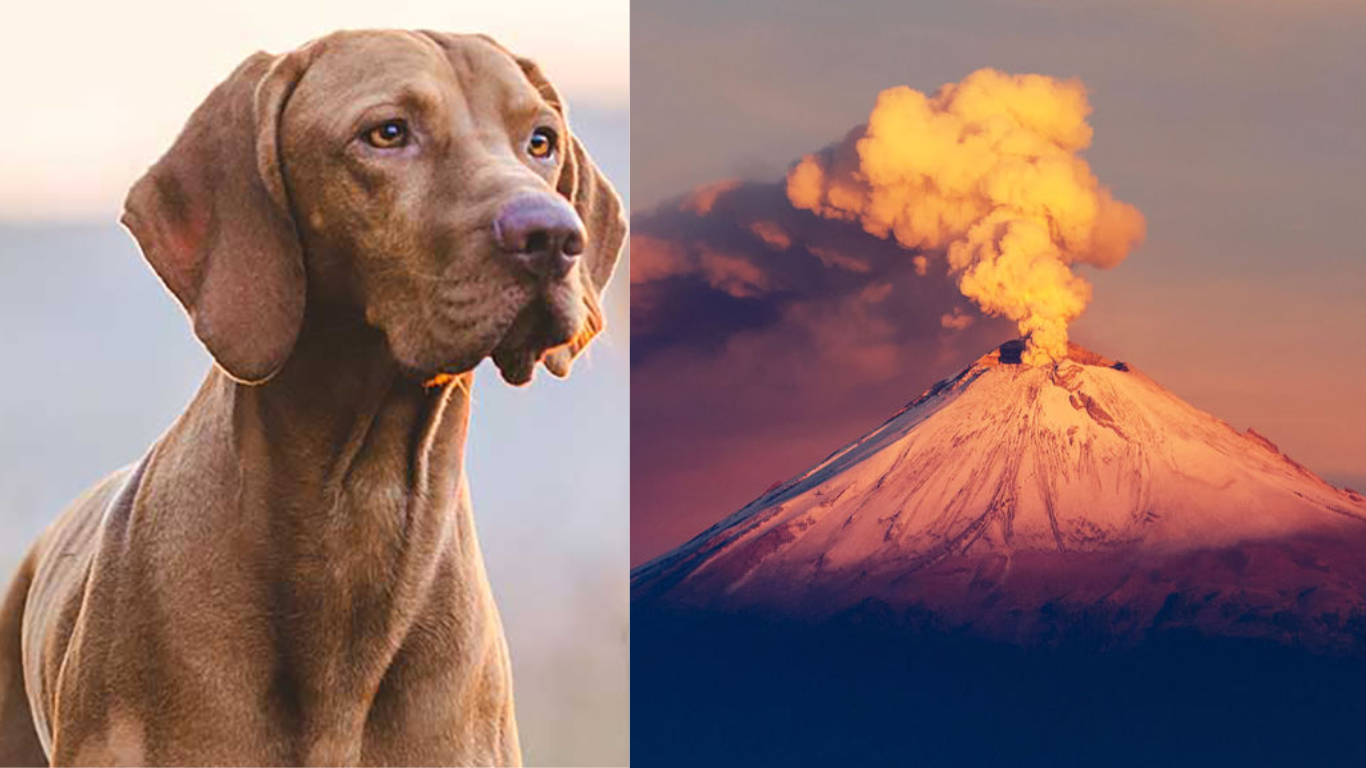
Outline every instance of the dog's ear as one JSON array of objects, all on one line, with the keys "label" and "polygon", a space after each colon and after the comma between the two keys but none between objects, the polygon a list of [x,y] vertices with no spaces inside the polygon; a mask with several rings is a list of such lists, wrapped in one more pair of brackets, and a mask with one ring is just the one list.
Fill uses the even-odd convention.
[{"label": "dog's ear", "polygon": [[[578,335],[566,345],[548,351],[544,360],[547,369],[559,377],[567,377],[574,359],[605,326],[602,297],[620,256],[627,235],[627,223],[620,197],[572,131],[563,141],[564,163],[556,189],[573,205],[584,224],[587,236],[580,273],[586,284],[584,293],[588,311],[588,320]],[[569,124],[567,110],[558,92],[532,60],[513,56],[524,74],[545,100],[561,113],[567,128]]]},{"label": "dog's ear", "polygon": [[557,188],[573,205],[584,223],[587,236],[580,273],[586,283],[584,295],[588,310],[588,319],[583,330],[567,345],[548,351],[544,364],[555,376],[564,377],[568,375],[573,360],[605,326],[602,298],[622,252],[628,227],[620,197],[590,157],[580,141],[571,134],[566,143],[564,168]]},{"label": "dog's ear", "polygon": [[259,384],[274,375],[290,357],[304,316],[305,274],[302,251],[281,168],[279,129],[284,107],[312,57],[308,48],[278,57],[259,52],[246,60],[212,92],[190,118],[172,147],[130,190],[122,221],[135,237],[149,263],[188,313],[195,332],[222,369],[239,381]]}]

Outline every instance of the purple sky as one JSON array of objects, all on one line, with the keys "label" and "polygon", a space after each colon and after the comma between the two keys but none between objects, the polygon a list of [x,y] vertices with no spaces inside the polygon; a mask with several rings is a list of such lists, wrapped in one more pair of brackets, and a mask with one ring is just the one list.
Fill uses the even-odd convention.
[{"label": "purple sky", "polygon": [[[880,422],[906,402],[1013,333],[1008,324],[980,317],[937,266],[924,278],[910,274],[907,254],[850,226],[791,210],[776,183],[801,155],[837,141],[866,117],[879,90],[899,84],[927,92],[982,67],[1081,79],[1089,90],[1095,139],[1085,155],[1097,177],[1148,217],[1148,241],[1112,272],[1081,271],[1096,286],[1093,304],[1072,327],[1073,340],[1134,364],[1181,397],[1238,427],[1254,426],[1292,456],[1335,483],[1366,487],[1366,354],[1366,246],[1356,224],[1364,205],[1366,98],[1366,5],[1343,2],[958,2],[829,4],[772,0],[683,4],[647,0],[633,4],[633,49],[632,564],[654,557]],[[745,181],[705,206],[682,204],[696,187],[733,179]],[[776,223],[790,242],[780,249],[755,234],[756,221]],[[956,306],[978,319],[964,331],[944,327],[939,318]]]}]

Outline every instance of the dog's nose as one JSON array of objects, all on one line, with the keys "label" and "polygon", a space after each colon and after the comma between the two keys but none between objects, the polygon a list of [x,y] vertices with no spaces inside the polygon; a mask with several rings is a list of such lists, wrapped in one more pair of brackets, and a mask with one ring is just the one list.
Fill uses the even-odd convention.
[{"label": "dog's nose", "polygon": [[574,209],[559,196],[539,194],[523,194],[506,202],[494,218],[493,232],[496,243],[524,268],[540,277],[562,278],[571,268],[584,249],[585,236],[582,223]]}]

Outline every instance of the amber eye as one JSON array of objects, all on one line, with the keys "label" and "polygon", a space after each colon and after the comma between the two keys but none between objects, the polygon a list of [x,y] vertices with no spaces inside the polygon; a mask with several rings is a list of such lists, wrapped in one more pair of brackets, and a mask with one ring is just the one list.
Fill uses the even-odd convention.
[{"label": "amber eye", "polygon": [[556,149],[558,137],[556,132],[548,127],[540,127],[535,130],[528,141],[527,151],[533,158],[544,159],[553,155]]},{"label": "amber eye", "polygon": [[367,143],[374,147],[384,149],[401,147],[407,144],[409,137],[408,127],[406,121],[399,119],[386,121],[367,131],[364,137]]}]

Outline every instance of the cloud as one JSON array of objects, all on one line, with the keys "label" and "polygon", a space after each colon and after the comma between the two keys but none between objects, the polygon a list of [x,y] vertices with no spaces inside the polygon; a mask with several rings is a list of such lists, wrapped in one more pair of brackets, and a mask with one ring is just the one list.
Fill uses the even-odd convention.
[{"label": "cloud", "polygon": [[684,197],[679,205],[679,209],[685,212],[689,212],[702,216],[708,215],[720,196],[739,187],[742,181],[733,179],[722,181],[699,187]]},{"label": "cloud", "polygon": [[941,327],[948,329],[962,330],[970,326],[974,321],[974,317],[964,312],[961,307],[954,307],[952,312],[941,315],[940,322]]},{"label": "cloud", "polygon": [[828,267],[842,269],[858,273],[867,273],[871,268],[865,263],[834,248],[815,245],[807,245],[807,251]]},{"label": "cloud", "polygon": [[1090,108],[1082,82],[983,69],[930,95],[902,86],[882,91],[866,125],[853,129],[841,143],[802,158],[786,176],[786,195],[793,206],[834,220],[853,221],[875,237],[893,240],[915,253],[917,271],[928,271],[927,251],[943,255],[962,292],[988,314],[1010,318],[1030,340],[1026,360],[1041,365],[1065,356],[1068,324],[1083,312],[1091,297],[1090,284],[1071,270],[1075,263],[1109,269],[1122,261],[1144,236],[1145,222],[1139,210],[1114,198],[1078,154],[1091,143]]},{"label": "cloud", "polygon": [[760,268],[742,256],[732,256],[703,245],[699,247],[698,265],[700,273],[711,287],[721,291],[734,298],[740,299],[757,297],[767,292],[771,287],[768,275]]},{"label": "cloud", "polygon": [[630,280],[631,284],[653,282],[675,275],[686,274],[694,269],[683,246],[679,244],[638,232],[632,232],[630,238],[631,261],[630,266]]},{"label": "cloud", "polygon": [[749,228],[752,233],[772,249],[778,251],[786,251],[791,245],[791,239],[779,225],[771,221],[762,220],[751,223]]}]

